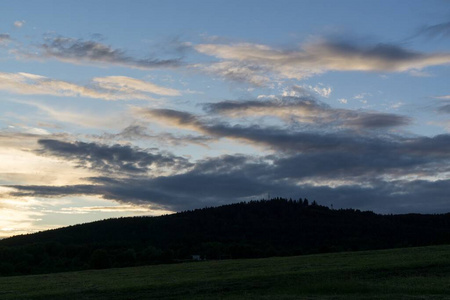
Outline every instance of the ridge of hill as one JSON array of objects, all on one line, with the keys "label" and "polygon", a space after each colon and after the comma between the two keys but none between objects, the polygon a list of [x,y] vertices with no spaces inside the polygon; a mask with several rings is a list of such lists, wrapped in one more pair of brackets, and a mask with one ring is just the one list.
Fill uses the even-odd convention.
[{"label": "ridge of hill", "polygon": [[207,259],[224,259],[298,255],[305,254],[342,251],[365,250],[444,244],[450,244],[450,214],[434,215],[409,214],[403,215],[383,215],[351,209],[334,210],[305,200],[277,199],[246,202],[182,212],[158,217],[131,217],[105,220],[8,238],[0,241],[0,275],[31,274],[98,268],[119,267],[176,262],[192,259],[192,254]]}]

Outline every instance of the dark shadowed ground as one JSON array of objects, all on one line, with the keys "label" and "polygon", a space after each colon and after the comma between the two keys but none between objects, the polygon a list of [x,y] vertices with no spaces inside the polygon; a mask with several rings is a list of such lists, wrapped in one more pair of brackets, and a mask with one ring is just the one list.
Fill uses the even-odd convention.
[{"label": "dark shadowed ground", "polygon": [[200,299],[450,299],[450,246],[427,247],[312,255],[293,257],[219,261],[210,261],[140,267],[28,276],[6,277],[0,278],[0,298],[5,300],[12,299]]}]

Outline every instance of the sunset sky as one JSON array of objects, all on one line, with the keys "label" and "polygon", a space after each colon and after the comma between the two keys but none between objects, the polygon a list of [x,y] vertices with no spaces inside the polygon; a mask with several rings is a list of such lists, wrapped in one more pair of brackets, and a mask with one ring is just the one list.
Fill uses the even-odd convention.
[{"label": "sunset sky", "polygon": [[379,213],[450,213],[450,2],[442,0],[408,1],[241,1],[56,1],[1,1],[0,10],[0,238],[24,233],[119,216],[154,215],[269,197],[306,198],[327,206],[372,210]]}]

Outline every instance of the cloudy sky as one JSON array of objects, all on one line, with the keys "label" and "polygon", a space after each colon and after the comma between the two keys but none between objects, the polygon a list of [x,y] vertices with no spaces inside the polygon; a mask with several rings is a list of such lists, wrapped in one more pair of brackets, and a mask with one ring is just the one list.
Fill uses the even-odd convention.
[{"label": "cloudy sky", "polygon": [[0,237],[119,216],[154,215],[274,196],[310,199],[335,208],[353,208],[381,213],[444,213],[450,210],[450,2],[441,0],[408,1],[249,1],[109,1],[6,1],[1,4],[0,19]]}]

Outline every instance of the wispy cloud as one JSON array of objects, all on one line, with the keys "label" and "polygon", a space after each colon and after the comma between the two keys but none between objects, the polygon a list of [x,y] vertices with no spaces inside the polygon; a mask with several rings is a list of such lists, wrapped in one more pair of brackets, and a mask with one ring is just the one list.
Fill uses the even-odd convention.
[{"label": "wispy cloud", "polygon": [[105,133],[99,136],[93,136],[100,140],[104,140],[109,142],[115,140],[124,141],[133,141],[137,140],[139,141],[150,140],[154,143],[165,146],[185,146],[189,144],[195,144],[204,147],[208,148],[208,143],[214,140],[213,138],[202,135],[182,134],[177,134],[166,132],[156,133],[150,130],[145,126],[140,125],[136,124],[133,124],[128,126],[119,132],[111,134],[109,133]]},{"label": "wispy cloud", "polygon": [[[329,41],[323,40],[318,42],[308,43],[298,50],[277,49],[266,45],[245,43],[227,45],[223,44],[201,44],[193,47],[199,52],[222,60],[205,67],[209,71],[216,70],[218,74],[227,78],[240,81],[246,78],[250,78],[249,82],[254,82],[254,78],[266,78],[271,74],[283,78],[302,79],[329,71],[359,71],[392,72],[403,72],[413,70],[420,70],[430,66],[441,65],[450,63],[450,53],[423,53],[410,50],[391,44],[360,45],[341,41]],[[229,74],[224,71],[222,66],[233,66],[233,72]],[[256,81],[257,85],[265,81]]]},{"label": "wispy cloud", "polygon": [[206,73],[211,74],[217,75],[231,81],[238,82],[247,82],[255,86],[265,86],[270,84],[270,77],[264,74],[264,70],[260,67],[255,65],[242,63],[240,62],[225,61],[209,64],[196,64],[191,66],[191,68],[195,68],[200,70]]},{"label": "wispy cloud", "polygon": [[133,95],[139,92],[150,93],[159,95],[170,96],[176,96],[181,95],[180,91],[174,89],[162,87],[150,82],[136,79],[124,76],[110,76],[106,77],[99,77],[92,79],[99,87],[108,91],[116,91],[117,93],[124,94]]},{"label": "wispy cloud", "polygon": [[17,52],[21,55],[30,58],[35,58],[56,59],[65,62],[76,64],[87,64],[114,65],[133,68],[149,69],[177,67],[181,65],[181,58],[166,59],[150,58],[137,58],[127,55],[124,50],[114,48],[110,46],[97,41],[91,40],[76,39],[65,37],[48,37],[43,44],[39,45],[37,53],[25,52]]},{"label": "wispy cloud", "polygon": [[431,73],[424,71],[418,70],[412,69],[414,70],[410,70],[409,73],[411,76],[418,77],[431,77],[432,75]]},{"label": "wispy cloud", "polygon": [[11,40],[11,38],[9,34],[4,33],[0,33],[0,45],[9,43]]},{"label": "wispy cloud", "polygon": [[445,113],[446,113],[450,114],[450,104],[447,104],[443,105],[438,108],[438,112]]},{"label": "wispy cloud", "polygon": [[16,28],[20,28],[24,26],[26,22],[27,21],[21,20],[17,20],[19,21],[15,21],[13,24]]},{"label": "wispy cloud", "polygon": [[[317,152],[330,153],[336,151],[342,151],[348,153],[357,153],[361,151],[367,151],[371,147],[378,148],[377,143],[391,143],[391,147],[397,143],[389,138],[381,141],[375,136],[370,135],[366,138],[363,132],[350,132],[341,129],[327,130],[317,132],[317,127],[313,130],[308,131],[301,128],[297,129],[289,127],[287,128],[281,127],[252,125],[248,126],[236,125],[232,125],[212,119],[205,119],[186,112],[182,112],[165,109],[149,109],[136,112],[143,117],[156,122],[181,129],[188,129],[218,139],[225,138],[260,147],[280,153],[302,153]],[[349,126],[354,126],[361,129],[368,128],[385,128],[391,126],[397,126],[408,120],[400,116],[379,114],[363,114],[347,121]],[[391,138],[398,139],[398,144],[402,139],[399,135]],[[232,107],[236,103],[222,103]],[[246,103],[247,105],[256,106],[254,103]],[[277,109],[272,107],[272,111]],[[412,143],[408,145],[412,148]]]},{"label": "wispy cloud", "polygon": [[221,114],[234,118],[241,117],[275,116],[289,122],[293,122],[312,123],[318,126],[328,124],[334,127],[338,126],[359,129],[377,129],[408,125],[411,121],[409,117],[399,115],[376,112],[368,112],[343,109],[336,109],[318,101],[314,97],[309,96],[305,97],[283,97],[267,100],[225,101],[205,105],[206,110],[210,113]]},{"label": "wispy cloud", "polygon": [[154,100],[146,93],[168,96],[180,95],[179,91],[172,89],[159,86],[153,83],[123,76],[98,77],[93,79],[91,83],[85,86],[81,86],[70,82],[52,79],[47,77],[28,73],[0,73],[0,90],[5,90],[16,94],[39,95],[47,95],[67,97],[85,97],[106,100]]},{"label": "wispy cloud", "polygon": [[422,35],[426,36],[430,38],[443,38],[450,37],[450,22],[443,22],[445,23],[434,24],[436,25],[424,26],[418,30],[417,36],[418,35]]}]

